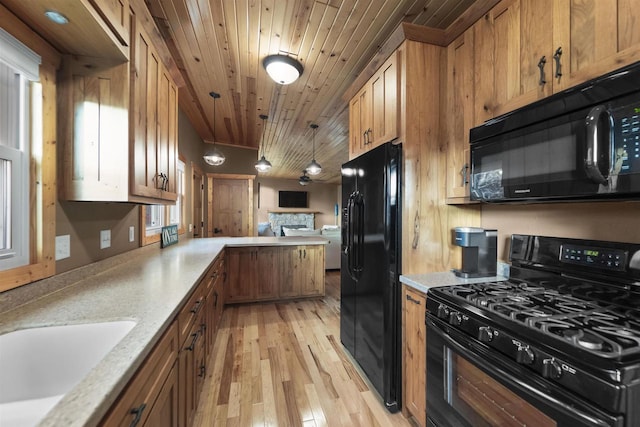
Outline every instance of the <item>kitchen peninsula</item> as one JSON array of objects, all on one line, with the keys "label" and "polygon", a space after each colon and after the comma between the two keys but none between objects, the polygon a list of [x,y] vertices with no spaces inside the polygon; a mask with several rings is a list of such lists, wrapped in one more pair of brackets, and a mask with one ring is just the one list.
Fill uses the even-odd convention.
[{"label": "kitchen peninsula", "polygon": [[[257,237],[189,239],[164,249],[152,245],[107,259],[4,294],[0,306],[3,321],[0,327],[0,334],[27,328],[60,325],[107,322],[117,320],[134,320],[136,325],[81,382],[65,395],[60,402],[44,419],[40,426],[89,426],[98,425],[129,384],[159,341],[164,340],[165,333],[178,323],[178,330],[183,331],[182,313],[188,313],[194,294],[198,293],[221,257],[230,258],[226,252],[238,249],[256,250],[280,248],[289,250],[292,256],[316,249],[324,266],[324,246],[328,241],[320,236],[308,237]],[[324,295],[324,268],[320,276],[313,279],[323,284],[317,295]],[[231,279],[223,284],[226,292]],[[288,297],[279,293],[277,299]],[[251,266],[244,264],[245,273]],[[271,265],[272,270],[278,270],[277,265]]]}]

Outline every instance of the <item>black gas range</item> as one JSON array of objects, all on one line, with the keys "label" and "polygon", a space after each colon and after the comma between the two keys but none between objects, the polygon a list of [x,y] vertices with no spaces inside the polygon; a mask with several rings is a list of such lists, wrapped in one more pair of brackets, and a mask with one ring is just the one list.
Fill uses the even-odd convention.
[{"label": "black gas range", "polygon": [[509,280],[430,288],[427,299],[427,414],[431,425],[440,426],[640,426],[640,245],[534,236],[514,235],[511,242],[510,259],[512,266]]}]

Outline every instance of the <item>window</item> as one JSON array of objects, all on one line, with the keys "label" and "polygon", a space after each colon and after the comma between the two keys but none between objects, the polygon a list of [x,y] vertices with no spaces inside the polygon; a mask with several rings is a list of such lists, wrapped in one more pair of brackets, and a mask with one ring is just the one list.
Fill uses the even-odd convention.
[{"label": "window", "polygon": [[0,292],[55,275],[56,147],[56,70],[61,55],[44,41],[25,36],[24,40],[17,40],[12,34],[29,34],[29,28],[11,13],[2,13],[0,19],[0,106]]},{"label": "window", "polygon": [[177,162],[176,190],[177,194],[177,199],[175,205],[150,205],[141,207],[141,215],[144,220],[144,233],[141,239],[141,245],[143,246],[159,241],[162,227],[166,225],[178,225],[178,234],[184,234],[184,213],[183,211],[185,203],[185,163],[182,157]]},{"label": "window", "polygon": [[0,270],[7,270],[29,264],[30,245],[29,222],[23,219],[30,217],[29,205],[31,144],[30,125],[42,125],[41,112],[31,114],[31,96],[41,93],[38,84],[30,81],[37,79],[39,57],[3,30],[0,34]]}]

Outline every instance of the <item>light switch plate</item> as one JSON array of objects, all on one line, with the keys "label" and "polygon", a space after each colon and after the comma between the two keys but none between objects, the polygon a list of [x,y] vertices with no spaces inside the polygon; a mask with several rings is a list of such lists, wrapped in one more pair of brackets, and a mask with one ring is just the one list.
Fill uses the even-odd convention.
[{"label": "light switch plate", "polygon": [[193,230],[193,224],[189,224],[188,227],[188,232],[192,232]]},{"label": "light switch plate", "polygon": [[111,245],[111,231],[109,230],[101,230],[100,233],[100,249],[105,249],[110,247]]},{"label": "light switch plate", "polygon": [[129,242],[134,242],[135,238],[135,228],[134,226],[130,226],[129,229]]},{"label": "light switch plate", "polygon": [[56,261],[70,257],[70,235],[62,235],[56,236],[55,243],[55,257]]}]

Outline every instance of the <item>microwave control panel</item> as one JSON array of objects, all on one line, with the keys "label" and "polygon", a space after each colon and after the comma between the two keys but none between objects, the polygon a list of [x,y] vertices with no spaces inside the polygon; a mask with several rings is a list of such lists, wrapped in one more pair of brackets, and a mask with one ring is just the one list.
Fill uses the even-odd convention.
[{"label": "microwave control panel", "polygon": [[616,170],[616,163],[620,162],[618,173],[623,174],[634,173],[638,173],[640,168],[640,106],[636,105],[630,106],[626,106],[612,111],[615,123],[614,148],[612,154],[612,165]]}]

